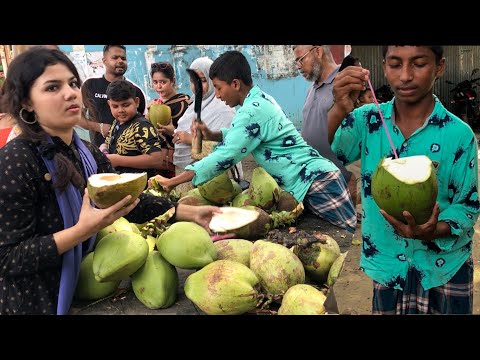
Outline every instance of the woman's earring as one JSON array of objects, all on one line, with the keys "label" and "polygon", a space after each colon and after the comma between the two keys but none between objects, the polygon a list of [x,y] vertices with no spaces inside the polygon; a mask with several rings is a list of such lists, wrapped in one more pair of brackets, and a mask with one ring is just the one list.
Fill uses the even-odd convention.
[{"label": "woman's earring", "polygon": [[32,125],[36,123],[37,121],[37,117],[35,113],[34,115],[34,120],[32,121],[27,121],[23,116],[23,111],[27,111],[28,114],[28,112],[23,106],[19,112],[19,116],[22,121],[27,124]]}]

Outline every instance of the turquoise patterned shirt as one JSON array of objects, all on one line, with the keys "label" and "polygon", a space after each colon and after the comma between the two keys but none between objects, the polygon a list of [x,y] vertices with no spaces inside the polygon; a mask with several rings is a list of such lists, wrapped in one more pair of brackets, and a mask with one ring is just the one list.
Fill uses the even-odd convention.
[{"label": "turquoise patterned shirt", "polygon": [[348,164],[361,158],[362,200],[363,209],[361,269],[374,280],[392,288],[404,289],[408,267],[414,267],[419,273],[422,285],[426,290],[445,284],[451,279],[472,253],[472,237],[474,233],[474,225],[479,215],[478,184],[478,161],[476,137],[470,127],[456,116],[446,110],[436,96],[435,105],[432,113],[421,128],[417,130],[406,140],[394,122],[393,100],[380,104],[389,132],[399,157],[426,155],[433,161],[437,161],[438,194],[437,199],[440,209],[439,221],[445,221],[450,225],[452,236],[437,239],[432,242],[404,238],[394,233],[393,228],[382,216],[371,194],[371,177],[380,159],[394,156],[375,104],[369,104],[354,110],[345,118],[336,132],[332,147],[339,157]]},{"label": "turquoise patterned shirt", "polygon": [[185,170],[193,170],[195,174],[192,182],[196,186],[212,179],[233,166],[251,153],[256,162],[270,174],[284,190],[291,192],[298,202],[302,201],[315,178],[324,172],[339,170],[331,161],[320,156],[318,152],[307,144],[275,100],[269,95],[263,92],[258,86],[254,86],[247,95],[242,106],[235,115],[229,128],[222,128],[223,141],[219,143],[213,152],[198,162],[187,166]]}]

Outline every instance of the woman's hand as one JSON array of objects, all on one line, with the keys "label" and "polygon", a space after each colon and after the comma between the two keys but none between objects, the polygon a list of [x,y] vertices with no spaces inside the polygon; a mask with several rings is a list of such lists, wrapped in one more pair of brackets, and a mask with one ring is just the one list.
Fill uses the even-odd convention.
[{"label": "woman's hand", "polygon": [[190,145],[192,144],[192,135],[186,131],[175,131],[173,138],[174,145],[175,144],[180,143],[184,143]]},{"label": "woman's hand", "polygon": [[80,213],[78,223],[75,225],[89,234],[87,237],[91,236],[107,226],[112,224],[117,219],[126,215],[141,201],[137,198],[132,204],[128,205],[127,204],[131,199],[131,195],[129,195],[115,204],[105,209],[99,209],[92,206],[88,195],[88,191],[86,188],[83,198],[82,207]]},{"label": "woman's hand", "polygon": [[394,228],[396,233],[405,238],[411,238],[431,241],[435,239],[438,221],[438,217],[440,213],[438,202],[437,202],[434,207],[432,214],[428,221],[424,224],[417,225],[414,218],[408,211],[403,211],[403,215],[408,224],[405,224],[387,213],[383,210],[379,210],[384,217]]}]

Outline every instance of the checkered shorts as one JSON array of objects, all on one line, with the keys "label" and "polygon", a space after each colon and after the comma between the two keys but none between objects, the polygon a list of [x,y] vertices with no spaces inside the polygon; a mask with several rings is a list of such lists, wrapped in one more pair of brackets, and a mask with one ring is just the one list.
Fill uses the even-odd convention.
[{"label": "checkered shorts", "polygon": [[426,314],[472,314],[473,308],[473,260],[471,255],[450,281],[443,285],[426,290],[420,285],[420,277],[417,271],[412,268],[408,270],[404,291],[387,287],[373,280],[373,287],[372,314],[383,315]]},{"label": "checkered shorts", "polygon": [[339,170],[336,171],[326,172],[320,175],[314,180],[307,193],[303,202],[312,213],[329,222],[354,234],[357,221],[356,216],[356,211],[349,192],[344,178]]}]

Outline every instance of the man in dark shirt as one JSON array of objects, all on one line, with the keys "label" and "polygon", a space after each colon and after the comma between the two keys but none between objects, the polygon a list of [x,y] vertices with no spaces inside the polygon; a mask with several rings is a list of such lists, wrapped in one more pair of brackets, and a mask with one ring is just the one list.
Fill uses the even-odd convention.
[{"label": "man in dark shirt", "polygon": [[[128,68],[125,45],[105,45],[103,51],[103,62],[105,69],[105,74],[100,78],[90,78],[85,81],[82,86],[82,94],[84,98],[84,102],[87,107],[89,101],[94,107],[94,113],[89,115],[91,122],[83,118],[79,125],[86,129],[90,130],[90,136],[92,143],[98,146],[105,142],[105,137],[109,132],[112,123],[114,119],[107,101],[107,97],[106,90],[109,84],[115,80],[120,80],[125,79],[124,75]],[[136,95],[140,100],[138,111],[143,115],[145,111],[146,102],[145,95],[141,89],[134,84],[136,91]]]}]

